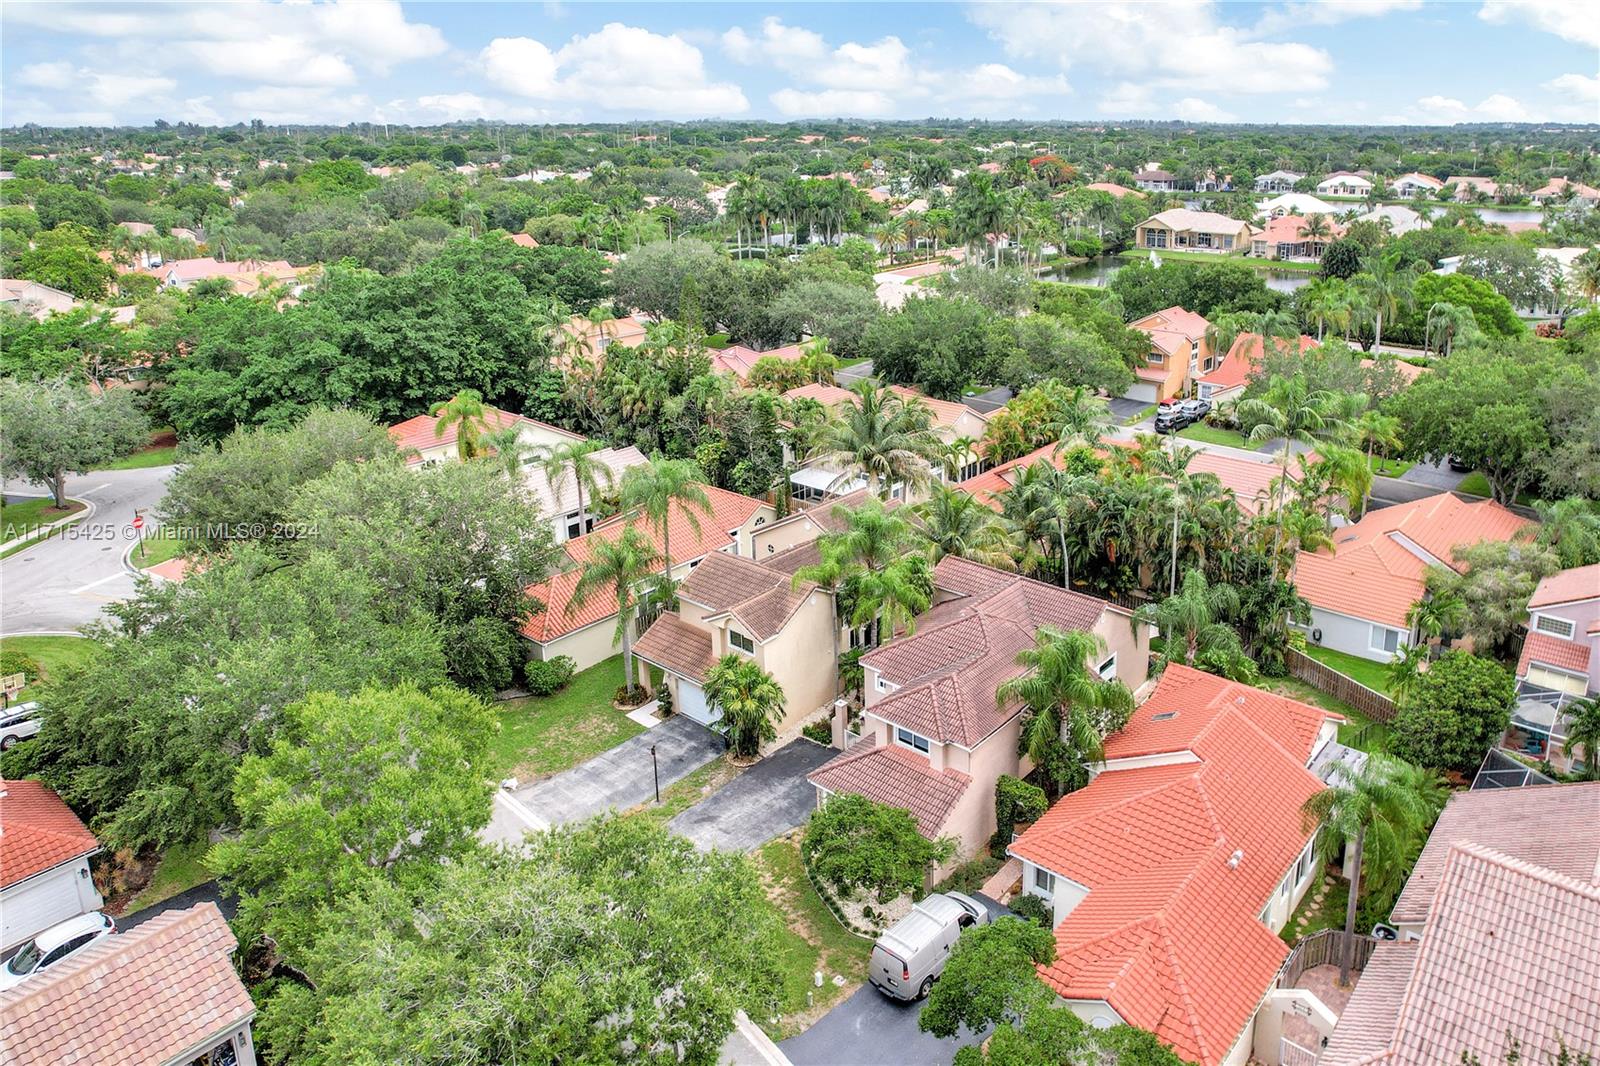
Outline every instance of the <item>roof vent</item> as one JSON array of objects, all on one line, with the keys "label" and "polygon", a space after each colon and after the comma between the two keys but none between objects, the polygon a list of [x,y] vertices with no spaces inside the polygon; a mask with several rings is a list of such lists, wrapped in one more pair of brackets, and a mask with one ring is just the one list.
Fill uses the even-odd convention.
[{"label": "roof vent", "polygon": [[1165,721],[1177,717],[1178,711],[1169,711],[1153,715],[1151,721]]},{"label": "roof vent", "polygon": [[1235,701],[1238,706],[1244,706],[1246,702],[1245,696],[1241,694],[1237,697]]},{"label": "roof vent", "polygon": [[1228,859],[1227,864],[1230,869],[1235,869],[1241,864],[1245,852],[1241,849],[1236,849]]}]

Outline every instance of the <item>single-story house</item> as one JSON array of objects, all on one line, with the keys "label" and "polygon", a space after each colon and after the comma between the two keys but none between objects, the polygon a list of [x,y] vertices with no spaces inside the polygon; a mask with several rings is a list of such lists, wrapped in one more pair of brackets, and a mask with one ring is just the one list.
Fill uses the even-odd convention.
[{"label": "single-story house", "polygon": [[758,360],[769,357],[787,363],[798,362],[806,356],[801,344],[797,343],[764,351],[758,351],[743,345],[731,345],[726,348],[708,350],[713,372],[732,375],[741,382],[745,381]]},{"label": "single-story house", "polygon": [[1443,493],[1371,511],[1358,522],[1335,531],[1333,548],[1298,554],[1294,572],[1297,589],[1311,605],[1311,621],[1303,628],[1312,643],[1378,662],[1388,662],[1417,637],[1407,619],[1410,609],[1426,594],[1425,577],[1430,566],[1460,567],[1453,557],[1454,548],[1490,540],[1509,541],[1533,523],[1491,499],[1469,503],[1450,493]]},{"label": "single-story house", "polygon": [[298,287],[303,268],[297,268],[284,260],[266,261],[250,259],[224,262],[207,257],[171,261],[147,271],[158,279],[162,288],[176,288],[185,291],[201,280],[222,279],[230,282],[235,292],[242,295],[252,295],[265,285],[283,284]]},{"label": "single-story house", "polygon": [[[459,456],[458,444],[459,423],[453,422],[440,427],[441,416],[422,414],[388,427],[389,434],[409,466],[427,466],[442,462],[456,461]],[[485,430],[491,433],[517,427],[519,441],[528,448],[580,442],[586,439],[581,435],[520,415],[513,414],[485,405],[484,412]]]},{"label": "single-story house", "polygon": [[[542,607],[522,626],[522,635],[530,641],[532,658],[545,661],[564,654],[572,658],[580,670],[599,663],[621,649],[615,633],[617,614],[614,590],[598,590],[579,606],[573,598],[583,570],[599,541],[615,541],[629,525],[638,530],[657,554],[665,550],[659,529],[653,522],[633,513],[614,516],[596,524],[589,533],[565,541],[562,546],[570,567],[525,590]],[[673,578],[680,581],[711,552],[724,552],[753,559],[752,533],[777,518],[771,504],[706,484],[701,486],[712,507],[709,515],[695,508],[692,521],[683,504],[675,502],[668,520]]]},{"label": "single-story house", "polygon": [[230,960],[238,942],[215,904],[206,901],[186,910],[172,910],[149,919],[129,931],[104,937],[0,995],[0,1033],[5,1033],[0,1058],[7,1066],[58,1066],[65,1063],[115,1063],[124,1066],[256,1066],[251,1027],[256,1008]]},{"label": "single-story house", "polygon": [[1554,1062],[1562,1047],[1575,1051],[1600,1049],[1600,970],[1594,964],[1600,926],[1600,782],[1456,792],[1451,796],[1394,908],[1391,921],[1401,932],[1401,940],[1377,943],[1318,1060],[1319,1066],[1422,1066],[1457,1061],[1505,1062],[1514,1046],[1521,1061]]},{"label": "single-story house", "polygon": [[1304,179],[1305,175],[1291,171],[1279,169],[1257,177],[1253,183],[1256,192],[1273,194],[1292,192],[1296,184]]},{"label": "single-story house", "polygon": [[1445,185],[1455,187],[1455,200],[1467,203],[1480,197],[1495,198],[1499,192],[1499,184],[1495,181],[1485,177],[1453,175],[1446,178]]},{"label": "single-story house", "polygon": [[1217,213],[1176,208],[1161,212],[1139,224],[1135,230],[1135,247],[1140,249],[1163,250],[1171,249],[1212,252],[1226,254],[1248,251],[1252,228],[1247,222]]},{"label": "single-story house", "polygon": [[15,313],[29,315],[40,321],[44,321],[52,314],[70,312],[80,305],[71,294],[35,281],[19,279],[0,279],[0,306]]},{"label": "single-story house", "polygon": [[1108,182],[1096,182],[1084,185],[1085,190],[1105,192],[1119,199],[1129,196],[1144,198],[1144,194],[1135,189],[1131,189],[1119,184]]},{"label": "single-story house", "polygon": [[1151,346],[1146,365],[1135,370],[1136,383],[1126,393],[1127,398],[1156,403],[1187,394],[1193,376],[1209,372],[1214,367],[1213,356],[1206,338],[1207,320],[1201,316],[1175,305],[1129,323],[1130,328],[1143,332],[1150,338]]},{"label": "single-story house", "polygon": [[1373,182],[1366,177],[1351,172],[1339,171],[1327,175],[1315,188],[1319,196],[1364,196],[1374,188]]},{"label": "single-story house", "polygon": [[1534,204],[1542,206],[1551,203],[1563,203],[1573,199],[1580,199],[1592,205],[1600,205],[1600,190],[1580,182],[1574,182],[1562,177],[1552,179],[1543,186],[1530,193],[1530,199]]},{"label": "single-story house", "polygon": [[1392,181],[1389,186],[1391,193],[1399,197],[1409,198],[1419,196],[1431,195],[1443,188],[1444,183],[1438,179],[1426,174],[1412,172],[1400,176]]},{"label": "single-story house", "polygon": [[1332,218],[1347,210],[1349,205],[1338,206],[1308,194],[1290,191],[1258,203],[1258,209],[1262,218],[1270,220],[1285,215],[1305,215],[1321,214]]},{"label": "single-story house", "polygon": [[1372,210],[1352,217],[1348,222],[1367,221],[1373,222],[1386,229],[1393,235],[1398,236],[1423,228],[1428,224],[1421,214],[1410,208],[1398,205],[1380,205]]},{"label": "single-story house", "polygon": [[[1241,333],[1234,340],[1226,356],[1210,371],[1195,378],[1196,392],[1199,398],[1218,402],[1237,399],[1243,392],[1263,355],[1265,342],[1259,333]],[[1318,346],[1315,338],[1302,334],[1297,340],[1297,350],[1302,353]],[[1281,351],[1289,351],[1290,344],[1282,338],[1274,338],[1274,344]]]},{"label": "single-story house", "polygon": [[1206,1066],[1242,1063],[1251,1055],[1256,1014],[1290,950],[1278,934],[1316,878],[1315,829],[1302,819],[1301,804],[1324,786],[1308,767],[1336,735],[1338,720],[1319,708],[1176,664],[1168,665],[1155,689],[1123,730],[1105,739],[1103,763],[1087,786],[1060,799],[1007,849],[1021,864],[1023,890],[1051,908],[1057,958],[1038,969],[1042,979],[1073,1011],[1096,1028],[1127,1024],[1151,1031],[1183,1059]]},{"label": "single-story house", "polygon": [[540,247],[539,243],[529,234],[519,232],[517,233],[509,234],[509,239],[515,244],[523,248],[534,249]]},{"label": "single-story house", "polygon": [[1259,258],[1296,261],[1319,260],[1331,243],[1343,234],[1345,228],[1330,216],[1319,216],[1323,231],[1315,235],[1311,234],[1312,224],[1308,218],[1290,214],[1274,218],[1252,236],[1250,255]]},{"label": "single-story house", "polygon": [[1134,175],[1135,184],[1138,189],[1146,191],[1176,191],[1180,186],[1179,180],[1174,174],[1160,169],[1151,168],[1140,171]]},{"label": "single-story house", "polygon": [[89,859],[102,849],[97,839],[51,788],[32,780],[0,781],[0,813],[5,821],[0,836],[0,952],[11,949],[53,925],[98,909],[104,903],[91,877]]},{"label": "single-story house", "polygon": [[1022,673],[1016,654],[1035,645],[1035,632],[1042,626],[1093,632],[1105,642],[1105,654],[1090,665],[1102,679],[1118,678],[1135,692],[1146,683],[1151,628],[1132,626],[1130,611],[1105,601],[948,555],[934,567],[935,601],[912,631],[863,655],[865,705],[858,739],[846,737],[844,723],[835,717],[835,744],[848,746],[844,752],[808,775],[822,804],[835,793],[859,794],[911,811],[924,837],[953,837],[959,844],[951,865],[970,857],[995,832],[994,789],[1001,774],[1023,775],[1032,763],[1018,754],[1021,703],[996,701],[998,685]]}]

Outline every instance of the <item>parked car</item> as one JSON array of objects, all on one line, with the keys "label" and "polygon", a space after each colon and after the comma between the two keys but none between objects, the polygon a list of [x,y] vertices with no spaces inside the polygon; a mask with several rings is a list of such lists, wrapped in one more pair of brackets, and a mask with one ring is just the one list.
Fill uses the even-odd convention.
[{"label": "parked car", "polygon": [[11,988],[57,964],[88,945],[117,931],[114,919],[100,912],[91,912],[60,923],[36,935],[34,939],[23,944],[0,969],[0,992]]},{"label": "parked car", "polygon": [[869,980],[882,992],[892,998],[907,1001],[926,997],[947,963],[952,949],[962,930],[990,922],[989,913],[983,905],[965,894],[952,892],[932,895],[914,905],[912,911],[880,936],[869,961]]},{"label": "parked car", "polygon": [[1211,412],[1213,406],[1211,401],[1206,399],[1191,399],[1183,401],[1178,405],[1181,411],[1193,421],[1200,421]]},{"label": "parked car", "polygon": [[0,712],[0,751],[10,750],[18,741],[36,736],[40,729],[40,706],[35,700],[14,705]]},{"label": "parked car", "polygon": [[1179,405],[1172,405],[1159,410],[1155,420],[1154,427],[1156,433],[1163,434],[1175,433],[1185,428],[1195,420],[1187,415]]},{"label": "parked car", "polygon": [[1446,457],[1447,464],[1450,470],[1459,473],[1470,473],[1475,469],[1471,464],[1461,461],[1452,455]]}]

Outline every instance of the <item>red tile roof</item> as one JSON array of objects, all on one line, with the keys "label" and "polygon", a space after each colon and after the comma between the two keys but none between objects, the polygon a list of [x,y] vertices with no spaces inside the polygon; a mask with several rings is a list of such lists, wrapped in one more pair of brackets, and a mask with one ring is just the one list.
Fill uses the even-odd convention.
[{"label": "red tile roof", "polygon": [[1056,928],[1057,960],[1040,971],[1048,986],[1067,999],[1106,1000],[1128,1023],[1151,1030],[1185,1059],[1211,1066],[1223,1060],[1247,1024],[1287,953],[1287,947],[1257,916],[1312,835],[1301,820],[1300,805],[1322,787],[1301,756],[1314,708],[1291,709],[1248,697],[1245,706],[1235,702],[1241,685],[1171,665],[1150,703],[1182,708],[1170,723],[1153,723],[1142,710],[1121,749],[1131,752],[1181,744],[1198,762],[1104,770],[1086,788],[1065,797],[1011,846],[1010,852],[1087,887],[1088,893]]},{"label": "red tile roof", "polygon": [[1150,314],[1129,324],[1130,328],[1139,330],[1150,336],[1153,344],[1169,354],[1181,351],[1187,353],[1190,343],[1203,340],[1208,323],[1204,317],[1181,307],[1174,306]]},{"label": "red tile roof", "polygon": [[[1264,349],[1264,337],[1259,333],[1242,333],[1237,336],[1223,360],[1210,372],[1200,376],[1195,380],[1222,389],[1229,389],[1245,385],[1256,364],[1262,357]],[[1318,346],[1315,338],[1302,334],[1298,340],[1298,348],[1301,353]],[[1287,342],[1280,338],[1273,338],[1280,351],[1287,346]]]},{"label": "red tile roof", "polygon": [[795,587],[789,574],[741,557],[713,551],[684,579],[679,588],[679,597],[709,608],[708,619],[728,613],[757,639],[764,641],[778,634],[817,586],[809,581]]},{"label": "red tile roof", "polygon": [[238,943],[215,904],[206,902],[189,909],[170,912],[154,917],[128,932],[106,937],[26,982],[0,994],[0,1032],[5,1033],[0,1058],[7,1066],[56,1066],[67,1063],[116,1063],[120,1066],[161,1066],[197,1049],[210,1051],[209,1043],[254,1016],[254,1005],[229,960]]},{"label": "red tile roof", "polygon": [[757,351],[741,344],[709,351],[713,371],[733,374],[741,380],[746,379],[758,360],[770,357],[785,362],[796,362],[804,357],[804,352],[798,343],[765,351]]},{"label": "red tile roof", "polygon": [[1525,639],[1517,670],[1517,677],[1525,676],[1531,664],[1536,662],[1551,667],[1584,675],[1589,673],[1592,648],[1587,644],[1535,632],[1528,634]]},{"label": "red tile roof", "polygon": [[934,771],[926,757],[892,745],[878,747],[874,737],[868,737],[806,776],[811,783],[830,792],[864,795],[877,802],[909,811],[917,821],[920,833],[931,839],[937,837],[945,819],[971,783],[971,777],[952,769]]},{"label": "red tile roof", "polygon": [[1587,566],[1567,569],[1542,579],[1529,602],[1529,608],[1543,607],[1600,598],[1600,563]]},{"label": "red tile roof", "polygon": [[[459,422],[451,422],[440,435],[437,429],[441,416],[422,414],[391,426],[387,430],[401,452],[454,445],[458,439]],[[580,435],[541,422],[484,405],[484,422],[490,432],[499,431],[521,423],[540,426],[575,440],[583,439]]]},{"label": "red tile roof", "polygon": [[1303,765],[1308,762],[1321,729],[1330,716],[1326,711],[1277,694],[1173,663],[1163,674],[1155,692],[1139,706],[1127,725],[1104,741],[1107,760],[1187,750],[1226,713],[1241,713],[1293,760]]},{"label": "red tile roof", "polygon": [[1509,540],[1532,523],[1492,500],[1468,503],[1448,492],[1373,511],[1360,521],[1335,533],[1334,549],[1299,553],[1295,582],[1301,594],[1315,607],[1403,629],[1409,608],[1422,597],[1428,563],[1403,545],[1407,540],[1445,564],[1454,566],[1453,548],[1489,540]]},{"label": "red tile roof", "polygon": [[[697,682],[703,682],[708,672],[716,661],[710,631],[684,621],[675,613],[663,612],[638,640],[634,647],[634,653],[646,661]],[[707,560],[721,556],[712,555]]]},{"label": "red tile roof", "polygon": [[[889,386],[890,390],[907,402],[918,400],[930,409],[935,426],[949,428],[954,426],[963,415],[970,416],[982,422],[987,421],[988,416],[974,410],[962,403],[932,398],[916,390],[903,386]],[[832,384],[812,383],[789,390],[783,394],[788,399],[806,398],[815,400],[827,407],[833,407],[843,403],[856,403],[856,396],[852,391]]]},{"label": "red tile roof", "polygon": [[1128,188],[1115,183],[1104,182],[1088,183],[1084,188],[1088,190],[1106,192],[1118,198],[1133,196],[1140,198],[1145,198],[1143,193],[1137,190]]},{"label": "red tile roof", "polygon": [[98,851],[100,846],[96,838],[58,796],[44,784],[30,780],[11,780],[0,783],[0,816],[5,821],[0,837],[0,888],[8,887],[61,864]]}]

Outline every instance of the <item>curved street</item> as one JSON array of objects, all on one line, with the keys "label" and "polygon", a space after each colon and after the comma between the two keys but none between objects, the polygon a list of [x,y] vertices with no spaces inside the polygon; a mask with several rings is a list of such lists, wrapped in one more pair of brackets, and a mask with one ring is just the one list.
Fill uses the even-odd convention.
[{"label": "curved street", "polygon": [[[173,465],[140,469],[95,472],[68,478],[67,495],[94,504],[94,513],[44,541],[0,560],[0,634],[8,636],[42,633],[70,633],[100,617],[105,605],[128,598],[134,592],[135,576],[124,567],[123,555],[133,542],[131,526],[136,509],[148,511],[162,499]],[[17,479],[3,482],[6,495],[45,495],[39,486]]]}]

